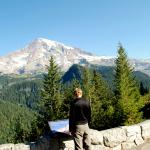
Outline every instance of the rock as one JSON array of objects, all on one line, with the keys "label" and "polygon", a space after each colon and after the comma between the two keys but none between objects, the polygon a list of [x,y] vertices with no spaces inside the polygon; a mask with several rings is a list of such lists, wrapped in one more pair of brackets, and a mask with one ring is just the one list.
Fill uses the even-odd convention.
[{"label": "rock", "polygon": [[[141,147],[142,148],[146,146],[147,148],[150,145],[149,142],[145,145],[145,143],[143,143],[149,139],[150,139],[150,120],[148,120],[141,123],[134,125],[115,128],[105,130],[101,131],[90,129],[91,140],[92,146],[91,144],[92,150],[129,150],[133,149],[137,147]],[[67,134],[63,133],[56,133],[58,134],[48,135],[50,136],[41,137],[37,142],[33,142],[29,145],[21,144],[6,144],[0,145],[0,150],[74,150],[74,144],[73,137]]]},{"label": "rock", "polygon": [[91,148],[91,150],[111,150],[109,148],[101,145],[92,145]]},{"label": "rock", "polygon": [[13,144],[2,144],[4,145],[0,145],[0,150],[14,150],[15,145]]},{"label": "rock", "polygon": [[[122,143],[122,150],[130,150],[132,148],[136,147],[136,144],[133,142],[127,142],[129,143],[126,142],[124,143]],[[121,149],[120,148],[120,150],[121,150]]]},{"label": "rock", "polygon": [[96,130],[90,129],[91,143],[94,145],[103,145],[104,144],[103,141],[103,136],[101,132]]},{"label": "rock", "polygon": [[121,144],[117,146],[109,149],[110,150],[123,150],[121,148]]},{"label": "rock", "polygon": [[144,141],[142,137],[140,138],[141,137],[137,138],[134,140],[134,141],[136,145],[140,145],[140,144],[144,143]]},{"label": "rock", "polygon": [[74,150],[74,143],[73,138],[62,138],[60,142],[60,148],[62,148],[62,150]]},{"label": "rock", "polygon": [[108,147],[115,147],[121,144],[121,143],[126,141],[126,133],[124,129],[122,128],[112,128],[114,129],[110,129],[103,131],[102,132],[104,140],[104,145]]},{"label": "rock", "polygon": [[15,150],[30,150],[30,145],[20,144],[16,144],[15,146]]},{"label": "rock", "polygon": [[126,130],[127,140],[126,142],[129,143],[135,142],[136,146],[137,145],[144,143],[144,140],[142,139],[141,132],[141,128],[139,124],[135,125],[122,127]]},{"label": "rock", "polygon": [[133,142],[136,138],[138,136],[142,137],[141,136],[141,129],[139,125],[133,125],[131,126],[126,126],[125,129],[126,127],[127,141],[129,142]]},{"label": "rock", "polygon": [[142,132],[142,138],[145,140],[150,139],[150,120],[147,120],[145,121],[140,124]]}]

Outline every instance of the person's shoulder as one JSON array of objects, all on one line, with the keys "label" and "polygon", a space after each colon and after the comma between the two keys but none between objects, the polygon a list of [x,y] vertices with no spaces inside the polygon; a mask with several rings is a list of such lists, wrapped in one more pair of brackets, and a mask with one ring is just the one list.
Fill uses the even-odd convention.
[{"label": "person's shoulder", "polygon": [[89,100],[84,98],[82,98],[82,101],[87,104],[89,104]]},{"label": "person's shoulder", "polygon": [[83,100],[87,101],[88,102],[90,101],[86,98],[83,98]]}]

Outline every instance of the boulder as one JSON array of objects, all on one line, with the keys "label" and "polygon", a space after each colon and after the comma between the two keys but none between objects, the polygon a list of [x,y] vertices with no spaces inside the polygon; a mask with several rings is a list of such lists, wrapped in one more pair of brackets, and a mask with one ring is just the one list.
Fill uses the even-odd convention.
[{"label": "boulder", "polygon": [[126,141],[126,133],[124,129],[122,128],[112,128],[114,129],[110,129],[102,131],[104,143],[105,146],[110,147],[112,148],[117,146],[121,144],[121,143]]},{"label": "boulder", "polygon": [[16,143],[15,148],[14,150],[30,150],[30,145],[21,144],[17,144]]},{"label": "boulder", "polygon": [[144,141],[141,135],[141,128],[139,124],[135,125],[122,127],[126,130],[127,139],[126,142],[129,143],[135,142],[136,145],[140,145],[140,144],[144,143]]},{"label": "boulder", "polygon": [[4,144],[0,145],[0,150],[14,150],[15,145],[13,144]]},{"label": "boulder", "polygon": [[141,123],[140,122],[141,129],[142,134],[141,132],[142,135],[142,138],[145,140],[150,139],[150,120],[147,120]]},{"label": "boulder", "polygon": [[121,148],[121,144],[117,146],[109,149],[110,150],[123,150]]},{"label": "boulder", "polygon": [[111,150],[109,148],[102,145],[92,145],[91,148],[91,150]]},{"label": "boulder", "polygon": [[96,130],[90,129],[91,143],[94,145],[103,145],[104,144],[103,141],[103,136],[101,132]]},{"label": "boulder", "polygon": [[136,147],[136,144],[133,142],[127,142],[129,143],[126,142],[124,143],[122,143],[122,149],[119,150],[130,150],[132,148]]}]

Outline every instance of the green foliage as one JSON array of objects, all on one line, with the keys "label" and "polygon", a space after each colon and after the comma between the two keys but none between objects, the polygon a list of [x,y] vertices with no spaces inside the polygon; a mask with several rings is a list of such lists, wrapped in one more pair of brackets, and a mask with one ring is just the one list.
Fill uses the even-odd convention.
[{"label": "green foliage", "polygon": [[[100,130],[110,128],[115,126],[133,124],[139,122],[142,118],[141,114],[143,111],[146,119],[149,114],[149,103],[150,97],[147,93],[142,94],[142,90],[146,88],[149,92],[150,82],[150,78],[141,72],[134,72],[128,63],[127,56],[121,44],[118,50],[118,57],[116,60],[116,68],[111,67],[97,66],[92,65],[87,67],[77,65],[73,65],[62,77],[60,71],[53,58],[50,59],[49,65],[47,68],[48,73],[43,75],[33,76],[1,75],[0,78],[0,99],[1,97],[0,106],[0,143],[6,143],[10,142],[14,143],[31,141],[35,141],[40,135],[49,130],[48,121],[68,118],[68,114],[70,106],[70,102],[74,99],[73,92],[76,87],[80,87],[83,91],[83,96],[90,101],[92,110],[92,119],[90,127]],[[141,84],[141,95],[145,95],[140,97],[140,95],[136,80],[137,78]],[[115,99],[112,89],[115,89]],[[113,86],[113,80],[115,80],[115,84]],[[40,103],[40,107],[37,107],[38,103]],[[113,75],[115,70],[115,76]],[[142,108],[140,112],[138,111]]]},{"label": "green foliage", "polygon": [[114,88],[113,84],[114,78],[114,72],[115,68],[111,66],[100,66],[96,65],[98,66],[94,65],[91,67],[98,72],[100,73],[103,78],[107,83],[112,90]]},{"label": "green foliage", "polygon": [[31,77],[19,77],[9,76],[3,77],[5,76],[0,76],[0,85],[2,88],[0,90],[0,94],[1,100],[7,101],[31,108],[35,110],[37,109],[37,102],[39,101],[40,97],[41,84],[41,80],[37,78]]},{"label": "green foliage", "polygon": [[[107,83],[107,85],[108,83],[110,87],[113,91],[115,89],[114,85],[115,75],[115,67],[109,66],[92,65],[89,66],[85,68],[87,68],[91,70],[95,70],[101,74],[103,78]],[[84,70],[82,66],[76,64],[74,65],[73,65],[69,68],[67,72],[66,71],[62,77],[63,84],[64,83],[69,82],[74,78],[75,78],[80,81],[81,81],[82,77],[84,73]],[[150,76],[147,75],[142,72],[138,71],[134,71],[133,74],[135,77],[138,82],[139,80],[139,85],[141,81],[143,84],[144,88],[148,89],[149,92],[150,88]]]},{"label": "green foliage", "polygon": [[92,71],[86,67],[83,67],[82,69],[81,84],[82,86],[81,87],[83,91],[83,97],[86,99],[90,100],[90,96],[91,84],[92,80],[91,82],[92,78]]},{"label": "green foliage", "polygon": [[113,123],[112,125],[113,119],[113,115],[114,111],[113,104],[113,94],[107,84],[103,79],[101,75],[94,70],[93,72],[93,76],[91,85],[90,90],[90,97],[92,113],[92,120],[91,124],[92,128],[99,129],[104,129],[108,128],[113,127]]},{"label": "green foliage", "polygon": [[143,88],[147,91],[144,92],[147,92],[145,93],[150,92],[150,76],[148,76],[148,75],[143,73],[139,71],[134,71],[134,74],[140,86],[140,84],[143,84]]},{"label": "green foliage", "polygon": [[[81,88],[83,91],[83,96],[84,98],[89,100],[91,104],[92,112],[92,119],[90,125],[92,128],[99,129],[104,129],[109,128],[113,126],[113,112],[114,114],[113,101],[114,97],[112,92],[107,84],[104,80],[100,73],[98,73],[95,69],[93,72],[93,68],[84,67],[75,65],[69,69],[68,74],[72,75],[70,74],[73,72],[72,76],[74,76],[74,78],[73,82],[68,82],[70,83],[65,93],[64,94],[65,99],[64,104],[67,104],[68,107],[65,107],[68,112],[69,108],[70,101],[74,99],[73,95],[73,91],[75,88],[76,87],[81,87]],[[68,78],[68,81],[72,80]],[[66,77],[68,75],[65,75],[65,79]]]},{"label": "green foliage", "polygon": [[149,91],[148,89],[144,87],[142,81],[140,84],[140,94],[143,95],[147,94]]},{"label": "green foliage", "polygon": [[141,118],[141,114],[139,111],[139,103],[140,97],[139,90],[137,84],[137,83],[133,74],[133,70],[129,64],[124,48],[123,49],[122,45],[119,45],[118,52],[118,57],[116,60],[115,86],[115,93],[117,101],[116,104],[116,123],[120,125],[128,125],[140,122],[142,117]]},{"label": "green foliage", "polygon": [[70,82],[73,80],[71,79],[75,79],[79,81],[80,81],[82,77],[81,78],[82,74],[82,66],[75,64],[71,66],[68,70],[63,76],[62,79],[63,83]]},{"label": "green foliage", "polygon": [[36,122],[37,114],[27,108],[21,107],[18,105],[7,102],[2,101],[0,100],[0,138],[0,143],[19,143],[24,142],[31,141],[36,139],[38,135],[38,131],[36,128]]},{"label": "green foliage", "polygon": [[74,97],[73,93],[76,87],[81,87],[80,82],[75,78],[73,78],[73,80],[65,84],[64,83],[63,89],[63,93],[62,93],[64,97],[63,102],[61,108],[61,112],[63,115],[63,119],[67,119],[69,117],[69,113],[70,105],[71,101],[75,98]]},{"label": "green foliage", "polygon": [[142,110],[144,119],[150,119],[150,93],[146,94],[145,95],[141,97],[142,105],[141,104],[142,107],[141,112]]},{"label": "green foliage", "polygon": [[63,98],[61,94],[62,88],[61,83],[61,79],[59,69],[53,58],[52,56],[49,62],[49,66],[47,66],[48,73],[44,75],[43,83],[43,87],[41,95],[40,108],[41,113],[43,117],[43,124],[44,122],[43,128],[48,125],[47,121],[60,119],[62,117],[61,114],[60,110],[62,103]]}]

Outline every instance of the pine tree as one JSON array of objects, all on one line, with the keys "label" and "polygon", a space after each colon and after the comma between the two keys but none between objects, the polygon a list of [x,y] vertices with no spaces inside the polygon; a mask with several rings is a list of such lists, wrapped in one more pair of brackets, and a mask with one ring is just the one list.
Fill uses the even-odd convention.
[{"label": "pine tree", "polygon": [[140,82],[140,94],[143,95],[147,94],[149,92],[147,88],[144,87],[142,82]]},{"label": "pine tree", "polygon": [[139,90],[137,84],[137,83],[133,74],[133,70],[128,61],[127,56],[124,49],[120,43],[119,45],[118,52],[118,56],[116,60],[115,80],[115,87],[116,103],[116,124],[120,125],[124,125],[133,124],[139,122],[141,119],[141,113],[139,113],[139,101],[140,97]]},{"label": "pine tree", "polygon": [[91,122],[92,128],[99,129],[104,129],[114,126],[112,125],[113,117],[113,113],[114,111],[112,102],[113,100],[113,96],[111,91],[104,80],[103,79],[101,75],[94,70],[93,73],[92,83],[90,91],[91,104],[92,114],[92,124]]},{"label": "pine tree", "polygon": [[71,100],[72,102],[74,98],[74,93],[73,95],[75,88],[80,87],[81,87],[79,80],[76,79],[74,75],[74,78],[70,82],[65,84],[63,88],[63,93],[62,93],[64,97],[63,102],[61,109],[61,113],[63,114],[63,118],[68,118],[69,116],[69,112]]},{"label": "pine tree", "polygon": [[92,80],[91,82],[91,72],[89,68],[85,67],[81,68],[83,69],[82,72],[83,72],[81,78],[82,85],[83,95],[84,98],[90,100],[90,92],[91,88],[90,90]]},{"label": "pine tree", "polygon": [[40,104],[42,116],[43,117],[42,122],[44,122],[45,126],[47,126],[47,121],[60,119],[61,118],[61,114],[60,109],[62,103],[61,88],[61,79],[59,69],[56,63],[55,62],[53,57],[51,57],[49,61],[49,66],[47,66],[48,73],[44,75],[43,86],[42,92],[41,93],[41,97],[42,99]]}]

